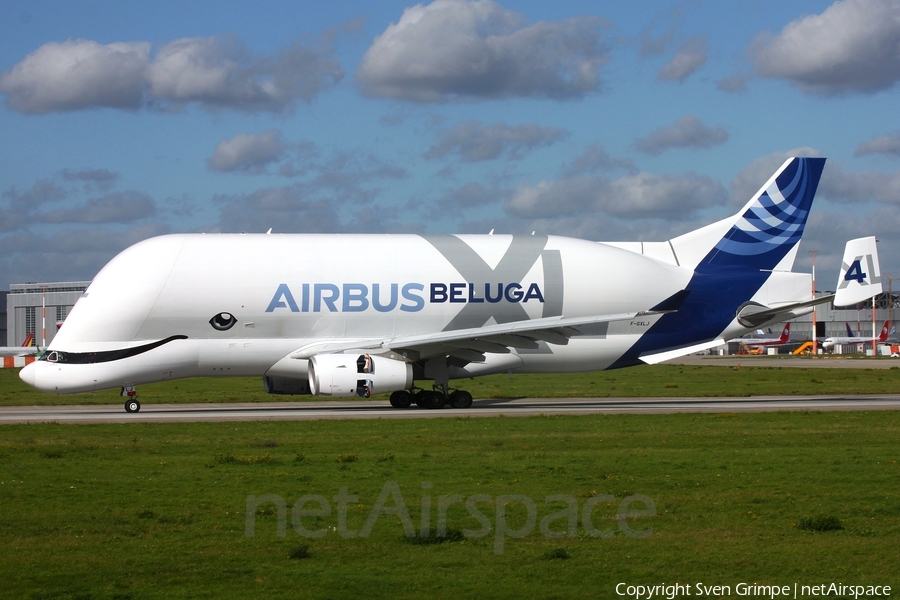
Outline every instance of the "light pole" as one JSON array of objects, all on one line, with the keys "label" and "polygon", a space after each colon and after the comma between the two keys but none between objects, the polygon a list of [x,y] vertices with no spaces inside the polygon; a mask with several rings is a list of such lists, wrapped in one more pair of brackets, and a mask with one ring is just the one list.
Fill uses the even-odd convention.
[{"label": "light pole", "polygon": [[892,282],[896,280],[900,280],[900,277],[891,277],[889,273],[883,273],[887,277],[888,283],[888,301],[889,319],[892,327],[894,323],[894,316],[893,312],[894,306],[894,299],[892,291]]},{"label": "light pole", "polygon": [[[814,356],[817,356],[817,332],[816,309],[814,304],[812,312],[812,345],[813,343],[812,351]],[[815,262],[817,250],[813,249],[808,252],[812,255],[812,299],[815,300],[816,296]]]}]

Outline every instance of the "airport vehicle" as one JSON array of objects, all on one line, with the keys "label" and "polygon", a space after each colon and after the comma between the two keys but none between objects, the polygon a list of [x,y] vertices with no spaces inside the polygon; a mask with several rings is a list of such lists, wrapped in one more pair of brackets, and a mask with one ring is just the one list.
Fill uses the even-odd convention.
[{"label": "airport vehicle", "polygon": [[847,336],[840,336],[828,337],[822,344],[824,349],[833,350],[835,345],[848,345],[872,343],[874,338],[877,343],[882,343],[888,340],[890,328],[890,320],[885,322],[877,338],[862,336],[853,334],[849,324],[846,324]]},{"label": "airport vehicle", "polygon": [[[122,387],[124,395],[143,383],[198,376],[261,376],[269,393],[348,397],[390,392],[394,407],[471,407],[472,394],[449,386],[451,381],[499,372],[576,372],[651,364],[712,347],[766,325],[792,319],[835,297],[810,299],[811,275],[790,272],[826,159],[794,158],[787,160],[738,213],[665,242],[604,243],[547,235],[419,235],[173,234],[145,240],[123,251],[103,268],[77,302],[47,351],[19,374],[27,384],[58,394]],[[837,293],[848,304],[859,302],[880,284],[875,272],[855,270]],[[864,238],[860,260],[876,263],[874,238]],[[140,410],[136,395],[129,395],[125,410]]]}]

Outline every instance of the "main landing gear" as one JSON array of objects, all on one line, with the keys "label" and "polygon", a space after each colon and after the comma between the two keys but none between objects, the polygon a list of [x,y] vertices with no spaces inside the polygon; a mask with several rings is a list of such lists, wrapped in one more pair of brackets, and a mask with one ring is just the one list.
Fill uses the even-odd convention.
[{"label": "main landing gear", "polygon": [[126,412],[131,413],[139,412],[141,405],[137,398],[137,394],[135,386],[124,386],[121,391],[121,396],[126,397],[126,401],[124,405]]},{"label": "main landing gear", "polygon": [[455,390],[448,394],[440,390],[429,390],[421,389],[414,392],[407,390],[394,391],[390,397],[390,404],[396,408],[409,408],[414,401],[419,408],[432,409],[443,409],[448,403],[452,408],[467,409],[473,405],[473,399],[472,394],[464,390]]}]

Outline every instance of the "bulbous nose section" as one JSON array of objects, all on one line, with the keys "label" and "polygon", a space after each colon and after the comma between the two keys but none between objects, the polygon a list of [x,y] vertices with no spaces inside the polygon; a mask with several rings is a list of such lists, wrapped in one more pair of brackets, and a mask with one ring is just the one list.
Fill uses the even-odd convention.
[{"label": "bulbous nose section", "polygon": [[31,363],[22,368],[19,374],[20,379],[27,384],[33,387],[37,387],[36,379],[37,367],[36,363]]}]

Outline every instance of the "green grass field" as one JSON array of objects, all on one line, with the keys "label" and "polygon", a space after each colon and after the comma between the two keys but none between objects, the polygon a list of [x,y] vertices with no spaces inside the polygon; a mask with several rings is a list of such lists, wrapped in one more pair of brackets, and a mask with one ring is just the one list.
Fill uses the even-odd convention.
[{"label": "green grass field", "polygon": [[[735,586],[741,582],[784,585],[834,583],[900,586],[900,413],[879,411],[741,414],[607,415],[513,418],[95,425],[3,425],[0,434],[0,598],[106,599],[195,598],[511,598],[617,598],[615,584],[702,583]],[[852,391],[880,393],[897,389],[898,370],[823,370],[664,366],[575,376],[499,376],[466,383],[478,398],[499,395],[545,396],[550,389],[570,396],[731,395]],[[255,379],[185,381],[140,388],[145,403],[279,399],[262,393]],[[4,371],[0,386],[2,404],[35,404],[31,391]],[[246,536],[248,496],[284,501],[284,537],[278,535],[280,506],[273,502],[249,503],[254,535]],[[452,501],[446,511],[447,538],[434,538],[440,504]],[[114,393],[66,397],[65,401],[121,402]],[[648,509],[647,499],[656,507],[654,515],[616,517],[618,509]],[[407,539],[397,501],[403,501],[415,537]],[[345,537],[339,531],[362,531],[373,518],[370,536]],[[530,526],[526,499],[534,503],[534,519]],[[647,538],[625,535],[629,531],[651,531]],[[336,496],[351,495],[342,512]],[[431,535],[422,538],[423,512]],[[297,531],[318,531],[323,537],[306,537]],[[372,512],[381,493],[383,510]]]},{"label": "green grass field", "polygon": [[[832,581],[896,586],[900,527],[900,418],[894,412],[607,416],[316,422],[89,425],[13,425],[0,428],[0,552],[1,596],[11,598],[195,598],[405,597],[615,597],[615,583],[652,584],[667,582],[810,584]],[[381,491],[395,481],[417,533],[421,530],[422,496],[430,498],[429,525],[434,530],[439,496],[486,494],[491,500],[478,506],[493,528],[485,538],[458,535],[483,526],[461,503],[446,512],[451,542],[410,544],[397,513],[380,515],[369,537],[341,538],[336,497],[342,488],[359,497],[347,505],[346,528],[362,529]],[[537,522],[568,505],[544,502],[548,495],[569,495],[577,501],[578,519],[574,537],[546,538],[537,526],[523,538],[504,536],[503,553],[496,553],[497,497],[521,494],[535,501]],[[288,513],[303,495],[320,495],[331,504],[330,516],[299,518],[303,528],[327,532],[317,539],[300,536],[287,513],[285,537],[277,536],[278,511],[274,504],[260,504],[254,514],[255,536],[245,537],[247,495],[283,497]],[[618,505],[635,493],[655,502],[656,515],[625,520],[633,530],[653,529],[646,539],[624,535],[615,517]],[[588,498],[606,496],[592,511],[593,528],[612,531],[611,537],[592,538],[580,514]],[[504,522],[513,530],[526,528],[526,505],[512,500]],[[833,531],[809,531],[797,525],[825,519],[843,527]],[[566,531],[568,520],[551,522],[551,530]],[[398,507],[393,496],[383,506]]]},{"label": "green grass field", "polygon": [[[874,394],[893,393],[900,390],[900,366],[887,369],[810,369],[763,366],[744,366],[739,369],[726,366],[706,366],[653,365],[604,372],[564,374],[495,375],[453,382],[457,386],[469,390],[476,398],[535,397],[555,397],[738,396],[795,394],[808,395],[841,393]],[[265,393],[261,378],[198,378],[138,386],[141,403],[255,402],[319,400],[311,396],[275,396]],[[64,404],[116,404],[124,402],[117,390],[62,396],[55,396],[30,388],[18,378],[18,369],[0,369],[0,406]],[[387,394],[372,398],[386,400]]]}]

